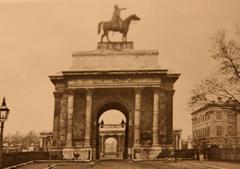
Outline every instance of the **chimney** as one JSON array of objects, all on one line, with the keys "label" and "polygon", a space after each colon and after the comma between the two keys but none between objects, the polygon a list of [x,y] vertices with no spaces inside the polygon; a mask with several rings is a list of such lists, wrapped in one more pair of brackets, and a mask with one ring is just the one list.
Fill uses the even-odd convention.
[{"label": "chimney", "polygon": [[228,103],[232,104],[234,101],[232,97],[229,97],[227,101]]},{"label": "chimney", "polygon": [[220,97],[217,97],[218,103],[222,103],[223,101],[222,102],[222,97],[218,96]]}]

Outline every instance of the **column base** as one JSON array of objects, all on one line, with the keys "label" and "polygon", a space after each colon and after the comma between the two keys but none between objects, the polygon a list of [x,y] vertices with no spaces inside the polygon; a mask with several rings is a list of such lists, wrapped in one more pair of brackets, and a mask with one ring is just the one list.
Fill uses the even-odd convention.
[{"label": "column base", "polygon": [[132,159],[142,159],[141,155],[142,153],[141,154],[142,150],[141,152],[142,147],[141,149],[140,144],[139,146],[135,145],[134,145],[132,149]]},{"label": "column base", "polygon": [[139,144],[135,144],[134,143],[133,148],[137,147],[135,148],[140,147],[142,146]]},{"label": "column base", "polygon": [[88,147],[90,148],[82,147],[65,147],[63,150],[63,159],[68,160],[84,160],[91,161],[92,159],[92,148]]},{"label": "column base", "polygon": [[154,145],[150,146],[142,146],[136,147],[136,146],[132,148],[132,159],[135,160],[151,160],[159,158],[165,158],[170,156],[173,155],[174,152],[173,151],[174,149],[172,145]]},{"label": "column base", "polygon": [[162,151],[162,147],[159,145],[154,145],[151,147],[151,151],[149,155],[149,159],[154,159],[158,157],[158,156]]},{"label": "column base", "polygon": [[160,147],[160,144],[153,144],[152,147]]},{"label": "column base", "polygon": [[51,152],[52,159],[55,160],[62,160],[63,158],[63,149],[61,148],[51,148],[50,152]]},{"label": "column base", "polygon": [[84,144],[84,148],[91,148],[91,145],[90,144],[86,144],[85,146]]}]

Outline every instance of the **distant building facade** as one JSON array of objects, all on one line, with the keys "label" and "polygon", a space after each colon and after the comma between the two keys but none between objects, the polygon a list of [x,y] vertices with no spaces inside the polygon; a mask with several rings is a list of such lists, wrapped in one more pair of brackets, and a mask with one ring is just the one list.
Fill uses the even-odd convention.
[{"label": "distant building facade", "polygon": [[238,103],[234,102],[230,99],[224,102],[218,97],[218,102],[214,102],[191,113],[192,117],[193,142],[195,146],[204,146],[213,147],[213,146],[222,148],[225,147],[232,148],[236,147],[240,147],[240,112]]},{"label": "distant building facade", "polygon": [[182,139],[181,142],[181,149],[192,149],[193,148],[192,145],[192,141],[193,143],[192,137],[188,136],[187,139]]},{"label": "distant building facade", "polygon": [[40,142],[40,150],[42,151],[46,151],[44,152],[48,151],[51,145],[49,144],[51,144],[50,141],[50,135],[53,133],[44,131],[42,132],[40,132],[40,139],[41,137]]},{"label": "distant building facade", "polygon": [[108,159],[115,158],[122,159],[124,154],[124,143],[126,132],[124,123],[120,124],[104,124],[102,122],[100,126],[99,124],[99,138],[100,136],[99,143],[99,148],[100,154],[99,158],[102,159]]},{"label": "distant building facade", "polygon": [[182,146],[181,140],[182,141],[181,137],[182,131],[181,129],[174,129],[173,132],[173,141],[174,149],[176,150],[180,150]]}]

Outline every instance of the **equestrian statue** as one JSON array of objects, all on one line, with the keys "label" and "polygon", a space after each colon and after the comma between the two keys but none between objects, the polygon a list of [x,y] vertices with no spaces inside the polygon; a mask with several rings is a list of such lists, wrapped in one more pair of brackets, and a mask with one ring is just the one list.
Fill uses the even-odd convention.
[{"label": "equestrian statue", "polygon": [[108,42],[110,42],[109,37],[108,38],[109,31],[118,32],[120,32],[122,35],[122,42],[126,42],[127,40],[127,35],[131,21],[136,20],[136,21],[141,19],[140,18],[134,14],[127,17],[126,19],[122,20],[120,16],[120,14],[122,10],[126,10],[126,8],[119,8],[118,5],[115,5],[114,8],[114,10],[112,18],[110,21],[103,21],[98,24],[98,34],[102,33],[101,32],[101,28],[103,29],[103,33],[101,36],[101,42],[103,42],[103,38],[106,36]]}]

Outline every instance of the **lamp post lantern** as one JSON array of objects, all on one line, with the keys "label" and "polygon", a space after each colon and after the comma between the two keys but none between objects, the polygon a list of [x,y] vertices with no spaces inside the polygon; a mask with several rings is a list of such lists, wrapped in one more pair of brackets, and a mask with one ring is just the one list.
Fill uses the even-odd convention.
[{"label": "lamp post lantern", "polygon": [[3,140],[3,136],[4,122],[8,119],[9,111],[11,111],[7,108],[6,103],[5,97],[4,96],[1,107],[0,108],[0,122],[1,128],[0,143],[0,169],[2,169],[2,154]]},{"label": "lamp post lantern", "polygon": [[121,125],[122,129],[125,125],[125,123],[123,119],[122,118]]},{"label": "lamp post lantern", "polygon": [[103,128],[104,126],[104,121],[102,120],[100,124],[100,127]]}]

